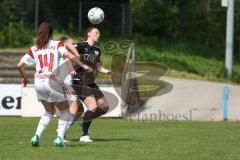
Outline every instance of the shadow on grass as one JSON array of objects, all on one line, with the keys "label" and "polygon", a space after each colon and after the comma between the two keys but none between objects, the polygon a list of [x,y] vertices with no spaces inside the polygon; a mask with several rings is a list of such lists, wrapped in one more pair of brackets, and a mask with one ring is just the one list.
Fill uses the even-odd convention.
[{"label": "shadow on grass", "polygon": [[[92,138],[93,142],[106,142],[121,141],[136,142],[140,142],[140,141],[136,139],[122,138]],[[78,142],[81,144],[89,144],[87,143],[80,143],[79,140],[80,139],[75,138],[73,139],[68,140],[71,142]],[[80,146],[82,145],[78,145]]]},{"label": "shadow on grass", "polygon": [[[72,144],[68,143],[65,143],[66,147],[83,147],[89,144],[87,143],[80,143],[79,140],[75,142],[79,142],[77,143],[70,143]],[[69,141],[72,142],[74,141]]]},{"label": "shadow on grass", "polygon": [[121,141],[136,142],[140,142],[140,141],[136,139],[122,138],[93,138],[93,141],[98,142],[106,142],[117,141]]}]

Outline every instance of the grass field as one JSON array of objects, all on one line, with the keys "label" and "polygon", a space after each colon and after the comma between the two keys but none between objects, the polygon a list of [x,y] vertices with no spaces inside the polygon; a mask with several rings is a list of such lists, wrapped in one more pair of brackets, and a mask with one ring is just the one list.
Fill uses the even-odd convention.
[{"label": "grass field", "polygon": [[30,146],[30,140],[36,128],[39,118],[0,117],[0,159],[3,160],[63,160],[73,160],[77,159],[88,160],[109,160],[116,159],[123,160],[127,159],[136,160],[140,159],[144,160],[148,159],[184,160],[188,159],[193,160],[221,160],[240,159],[240,122],[229,122],[141,122],[127,121],[119,119],[99,119],[94,121],[91,130],[91,135],[94,140],[91,144],[82,143],[78,142],[81,128],[76,124],[72,127],[68,135],[71,142],[67,143],[64,149],[54,147],[53,141],[56,135],[56,131],[57,119],[54,119],[42,136],[42,143],[40,147],[34,148]]}]

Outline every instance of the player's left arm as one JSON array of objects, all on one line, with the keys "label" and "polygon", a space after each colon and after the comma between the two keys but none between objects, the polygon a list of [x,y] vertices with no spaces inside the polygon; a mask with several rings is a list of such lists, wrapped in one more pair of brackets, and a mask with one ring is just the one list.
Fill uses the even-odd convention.
[{"label": "player's left arm", "polygon": [[106,74],[110,79],[112,76],[113,72],[112,71],[107,69],[103,67],[101,62],[97,62],[99,63],[96,63],[96,70],[101,73]]}]

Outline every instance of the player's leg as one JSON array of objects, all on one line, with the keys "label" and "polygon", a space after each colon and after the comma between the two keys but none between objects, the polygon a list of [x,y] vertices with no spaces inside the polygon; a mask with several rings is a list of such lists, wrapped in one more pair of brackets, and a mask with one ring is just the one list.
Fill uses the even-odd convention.
[{"label": "player's leg", "polygon": [[95,97],[92,95],[87,97],[83,100],[83,101],[87,108],[87,110],[84,115],[82,123],[82,128],[83,126],[82,133],[82,137],[80,139],[81,142],[92,142],[92,141],[89,136],[89,128],[93,119],[94,119],[94,112],[96,111],[97,107],[97,105]]},{"label": "player's leg", "polygon": [[102,115],[106,113],[109,109],[109,105],[106,99],[106,98],[100,89],[97,85],[98,84],[93,84],[92,87],[92,91],[95,97],[97,102],[97,106],[98,106],[94,114],[95,114],[94,118],[100,117]]},{"label": "player's leg", "polygon": [[[84,112],[84,109],[82,104],[79,100],[78,102],[74,102],[71,104],[69,109],[72,114],[73,112],[75,116],[74,117],[73,121],[71,121],[69,122],[65,132],[64,138],[64,142],[69,142],[67,139],[67,133],[69,129],[81,116]],[[59,116],[59,118],[61,114],[65,112],[65,110],[59,111],[61,110],[57,111],[60,113]],[[78,109],[76,110],[75,111],[76,105]],[[58,128],[57,131],[58,133]]]},{"label": "player's leg", "polygon": [[78,121],[83,114],[84,112],[84,108],[82,102],[80,98],[78,98],[77,102],[78,106],[78,110],[76,115],[74,119],[74,122]]},{"label": "player's leg", "polygon": [[[83,137],[87,136],[86,139],[91,139],[89,138],[88,134],[88,130],[91,124],[92,120],[93,119],[98,117],[104,114],[109,110],[109,106],[106,99],[101,91],[98,86],[94,83],[92,84],[89,85],[89,86],[93,95],[94,96],[89,96],[87,100],[85,98],[84,103],[86,105],[88,109],[85,114],[84,116],[83,127],[83,135],[80,139],[80,142],[82,138],[83,140]],[[92,140],[88,140],[90,141]]]},{"label": "player's leg", "polygon": [[84,108],[82,103],[80,99],[78,99],[78,100],[71,103],[70,108],[70,112],[76,113],[75,114],[75,116],[72,123],[71,123],[69,127],[73,125],[78,119],[79,121],[79,119],[84,112]]},{"label": "player's leg", "polygon": [[55,79],[49,79],[49,83],[46,85],[50,91],[50,96],[48,97],[48,101],[52,101],[57,102],[55,106],[58,108],[61,113],[58,121],[58,130],[57,137],[54,141],[55,145],[59,147],[64,147],[64,137],[68,124],[73,120],[74,116],[69,110],[69,104],[65,97],[64,88],[63,84],[58,82],[59,81],[55,81]]},{"label": "player's leg", "polygon": [[[66,129],[66,133],[69,128],[71,124],[72,125],[83,113],[84,109],[80,99],[77,95],[72,85],[71,76],[69,75],[65,81],[64,87],[64,91],[65,97],[68,101],[69,105],[69,109],[70,113],[74,115],[74,118],[71,122],[70,120]],[[65,137],[66,139],[66,135],[65,133]]]},{"label": "player's leg", "polygon": [[97,105],[98,107],[95,113],[95,117],[94,118],[100,117],[101,116],[106,113],[109,109],[109,106],[107,101],[105,97],[103,97],[97,100]]},{"label": "player's leg", "polygon": [[81,142],[92,142],[92,141],[89,136],[89,131],[88,131],[90,126],[93,119],[98,117],[104,114],[108,111],[109,107],[109,106],[105,97],[104,96],[96,101],[96,98],[93,96],[88,96],[84,101],[84,103],[88,109],[85,113],[84,115],[83,122],[83,133],[81,138],[80,139]]},{"label": "player's leg", "polygon": [[41,136],[43,132],[48,125],[51,120],[54,113],[54,108],[55,104],[54,103],[50,103],[46,101],[43,100],[41,101],[45,109],[45,113],[42,115],[40,120],[36,131],[35,134],[31,140],[32,147],[33,146],[39,146]]},{"label": "player's leg", "polygon": [[92,142],[92,141],[89,137],[89,128],[93,118],[94,118],[94,112],[95,112],[97,107],[96,100],[94,96],[90,85],[84,82],[78,81],[73,81],[73,87],[75,92],[81,99],[87,108],[87,110],[84,114],[84,116],[82,122],[82,136],[80,139],[81,142]]},{"label": "player's leg", "polygon": [[61,101],[63,102],[58,102],[56,105],[56,106],[60,111],[61,114],[60,115],[58,123],[58,130],[57,137],[54,142],[56,145],[56,146],[60,147],[64,147],[64,136],[70,123],[73,121],[75,114],[72,114],[69,109],[69,106],[68,101]]},{"label": "player's leg", "polygon": [[69,111],[69,112],[73,114],[74,116],[73,120],[71,121],[69,121],[69,122],[66,129],[64,139],[65,142],[69,142],[66,140],[67,135],[66,135],[71,125],[72,126],[75,122],[76,121],[80,118],[84,111],[84,109],[82,103],[79,101],[74,101],[70,104]]}]

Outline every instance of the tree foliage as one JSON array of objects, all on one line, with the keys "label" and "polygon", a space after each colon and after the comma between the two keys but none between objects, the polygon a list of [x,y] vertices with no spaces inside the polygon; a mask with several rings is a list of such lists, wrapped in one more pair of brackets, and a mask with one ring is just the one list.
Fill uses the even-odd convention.
[{"label": "tree foliage", "polygon": [[[221,0],[157,0],[130,0],[133,10],[133,29],[135,33],[142,33],[146,35],[157,36],[168,40],[181,41],[195,41],[200,42],[207,45],[212,48],[219,49],[225,48],[226,24],[226,8],[221,7]],[[240,21],[240,1],[235,1],[235,43],[238,44],[239,43]]]},{"label": "tree foliage", "polygon": [[[193,41],[204,44],[210,48],[223,50],[225,48],[226,26],[226,14],[227,8],[221,7],[221,0],[129,0],[133,11],[133,30],[134,34],[140,34],[146,36],[152,36],[170,41]],[[45,0],[39,0],[39,7],[40,13],[39,22],[45,20],[54,23],[55,27],[59,25],[60,29],[72,31],[77,31],[77,27],[78,1],[69,2],[66,0],[53,0],[49,1]],[[35,6],[34,8],[35,0],[0,0],[0,32],[11,23],[17,23],[34,28],[34,14]],[[240,0],[235,0],[235,30],[234,35],[235,51],[239,52],[240,40]],[[106,15],[105,24],[108,24],[106,31],[110,28],[121,29],[121,27],[117,27],[115,23],[110,23],[112,18],[121,20],[121,17],[116,17],[115,9],[108,9]],[[83,24],[88,25],[87,21],[83,20]],[[86,12],[86,7],[82,9]],[[122,15],[120,11],[118,15]]]}]

